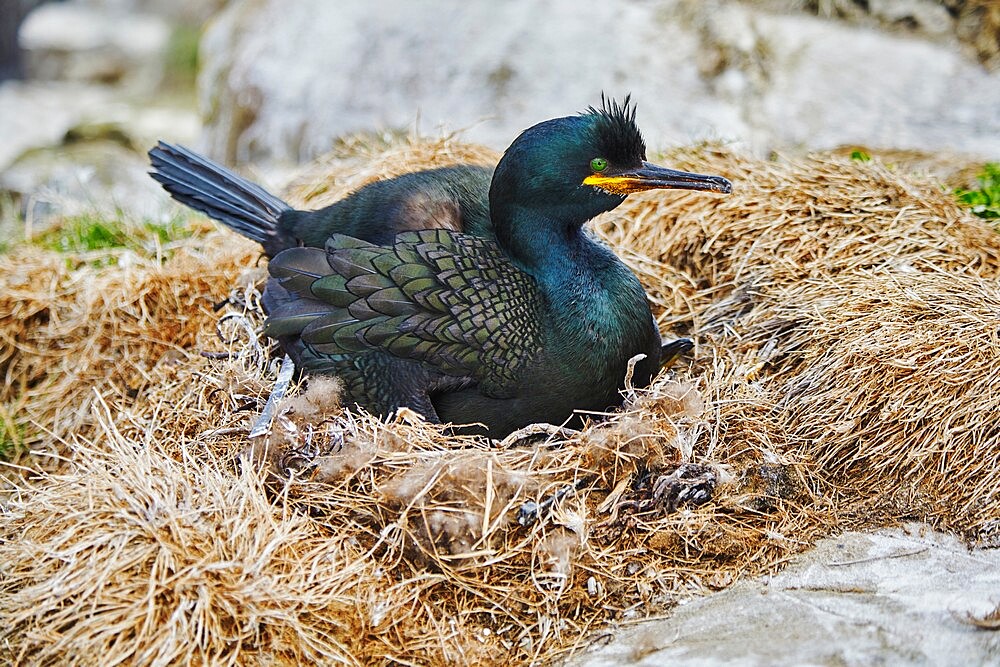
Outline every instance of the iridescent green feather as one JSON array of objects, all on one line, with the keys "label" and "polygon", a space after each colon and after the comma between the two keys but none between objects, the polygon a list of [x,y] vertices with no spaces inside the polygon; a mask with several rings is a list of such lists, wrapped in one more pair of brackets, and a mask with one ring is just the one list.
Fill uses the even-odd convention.
[{"label": "iridescent green feather", "polygon": [[445,230],[424,230],[398,234],[392,247],[377,246],[344,236],[332,235],[323,254],[327,267],[324,275],[318,276],[315,254],[283,252],[272,260],[271,273],[308,295],[308,300],[326,305],[327,311],[303,326],[301,314],[292,312],[269,320],[268,331],[287,331],[298,327],[304,344],[316,354],[336,359],[378,348],[398,358],[418,361],[431,372],[473,379],[487,395],[500,397],[512,395],[521,371],[542,349],[539,309],[541,301],[534,279],[513,266],[494,242]]}]

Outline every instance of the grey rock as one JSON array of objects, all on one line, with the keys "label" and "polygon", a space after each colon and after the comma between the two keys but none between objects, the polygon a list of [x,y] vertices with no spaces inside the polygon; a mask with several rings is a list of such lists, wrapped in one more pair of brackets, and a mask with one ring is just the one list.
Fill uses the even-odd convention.
[{"label": "grey rock", "polygon": [[94,124],[114,124],[138,147],[147,147],[161,137],[172,137],[179,141],[191,143],[198,136],[200,124],[196,110],[167,102],[154,103],[143,99],[130,102],[118,92],[108,87],[68,82],[14,82],[0,83],[0,173],[28,150],[61,145],[71,129]]},{"label": "grey rock", "polygon": [[[108,87],[61,82],[32,83],[6,82],[0,85],[0,196],[13,198],[23,212],[28,226],[37,232],[55,218],[87,213],[114,216],[122,214],[138,219],[160,219],[174,209],[159,187],[147,177],[148,165],[145,152],[160,136],[170,136],[184,143],[194,143],[200,128],[196,111],[175,105],[128,103]],[[20,230],[5,230],[4,237],[10,242],[10,234],[20,235]]]},{"label": "grey rock", "polygon": [[692,56],[698,48],[698,37],[661,10],[679,3],[555,0],[548,2],[474,3],[447,0],[429,3],[379,1],[372,3],[330,3],[308,0],[291,5],[271,0],[249,0],[234,3],[213,22],[202,41],[203,73],[200,84],[211,154],[245,161],[266,158],[301,160],[325,151],[337,135],[376,126],[395,127],[418,124],[423,131],[468,128],[466,137],[504,148],[525,125],[550,117],[579,111],[581,106],[597,102],[602,90],[618,94],[631,90],[641,102],[642,124],[653,137],[669,131],[677,142],[703,136],[714,127],[740,132],[744,126],[732,107],[710,103]]},{"label": "grey rock", "polygon": [[115,103],[112,94],[107,89],[77,84],[39,84],[9,81],[0,85],[0,172],[25,151],[32,148],[56,144],[60,142],[68,129],[79,123],[89,114],[101,115],[110,112]]},{"label": "grey rock", "polygon": [[645,623],[621,630],[609,644],[575,657],[568,664],[574,667],[649,666],[666,664],[687,667],[723,665],[743,667],[794,665],[835,665],[843,667],[904,664],[931,665],[975,665],[1000,664],[1000,632],[977,629],[969,620],[989,615],[1000,603],[1000,549],[969,550],[954,537],[916,525],[869,534],[849,533],[822,541],[773,577],[741,582],[724,591],[693,600],[675,609],[668,619]]},{"label": "grey rock", "polygon": [[123,83],[137,89],[153,90],[163,78],[165,54],[171,31],[170,24],[162,18],[151,14],[136,14],[79,1],[44,4],[32,11],[21,26],[19,38],[23,50],[27,73],[32,79],[108,83]]},{"label": "grey rock", "polygon": [[148,161],[145,156],[116,140],[104,139],[30,151],[7,168],[0,176],[0,190],[13,195],[20,201],[26,224],[34,234],[41,231],[60,218],[88,214],[114,219],[162,221],[177,209],[164,195],[161,188],[148,177]]},{"label": "grey rock", "polygon": [[811,16],[801,12],[777,13],[771,5],[723,0],[552,0],[547,2],[471,3],[449,0],[419,3],[385,0],[362,3],[331,3],[320,0],[237,0],[219,15],[203,37],[200,94],[210,154],[231,161],[301,161],[326,151],[336,136],[373,127],[406,127],[418,123],[421,131],[466,129],[465,137],[503,149],[524,127],[545,118],[572,113],[598,100],[601,90],[618,96],[631,91],[639,104],[639,120],[652,147],[676,145],[708,138],[737,142],[761,155],[772,150],[829,148],[854,143],[875,147],[947,149],[995,158],[1000,152],[1000,73],[990,73],[964,51],[950,30],[927,28],[944,15],[941,7],[920,0],[874,3],[881,22],[920,21],[921,31],[894,31]]},{"label": "grey rock", "polygon": [[[6,207],[11,200],[22,210],[25,228],[38,232],[57,218],[84,214],[158,220],[176,211],[149,177],[145,151],[160,137],[168,136],[185,143],[194,143],[201,127],[189,95],[157,88],[163,77],[166,48],[174,15],[164,18],[149,12],[164,10],[153,0],[75,0],[42,5],[28,15],[19,34],[33,81],[0,83],[0,202]],[[21,220],[13,220],[15,227],[23,226]]]},{"label": "grey rock", "polygon": [[964,58],[958,50],[913,37],[892,35],[869,29],[824,22],[807,17],[762,15],[753,19],[761,50],[765,50],[773,62],[766,67],[771,76],[766,94],[761,96],[759,111],[764,122],[754,124],[757,145],[773,140],[778,147],[824,148],[847,144],[927,150],[945,149],[998,157],[1000,150],[1000,72],[988,73],[981,66]]}]

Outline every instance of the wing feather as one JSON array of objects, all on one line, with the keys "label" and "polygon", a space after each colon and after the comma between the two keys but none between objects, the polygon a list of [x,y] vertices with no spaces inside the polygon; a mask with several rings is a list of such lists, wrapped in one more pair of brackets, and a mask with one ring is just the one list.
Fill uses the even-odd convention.
[{"label": "wing feather", "polygon": [[451,376],[473,378],[485,393],[501,398],[514,390],[522,368],[541,351],[540,294],[533,278],[516,268],[494,241],[441,229],[399,233],[392,246],[377,246],[343,235],[331,235],[324,250],[293,248],[278,254],[271,262],[271,275],[292,295],[299,295],[310,305],[271,315],[267,332],[299,333],[302,342],[316,354],[339,358],[376,349],[402,359],[417,361],[429,370]]}]

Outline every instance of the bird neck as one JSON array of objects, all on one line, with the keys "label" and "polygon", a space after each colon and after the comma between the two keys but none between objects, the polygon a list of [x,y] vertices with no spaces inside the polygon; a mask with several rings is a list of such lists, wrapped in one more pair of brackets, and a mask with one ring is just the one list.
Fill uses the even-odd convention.
[{"label": "bird neck", "polygon": [[625,376],[628,359],[637,354],[645,354],[647,358],[636,371],[639,384],[647,384],[658,362],[660,339],[643,287],[634,274],[607,248],[588,237],[579,225],[568,227],[541,221],[534,215],[509,219],[510,227],[498,226],[498,240],[519,267],[534,277],[548,305],[546,316],[547,355],[551,372],[572,384],[586,380],[599,408],[616,396],[619,384]]},{"label": "bird neck", "polygon": [[522,208],[513,208],[500,220],[493,220],[497,240],[516,266],[536,279],[544,291],[546,287],[556,288],[559,284],[571,279],[580,269],[579,262],[594,243],[584,235],[581,224],[564,223]]},{"label": "bird neck", "polygon": [[571,317],[595,318],[594,327],[618,329],[625,323],[640,322],[639,330],[649,329],[647,320],[651,317],[645,292],[635,275],[607,248],[591,239],[583,230],[581,224],[561,224],[557,221],[541,218],[536,211],[512,215],[496,226],[497,240],[518,267],[532,276],[554,310]]}]

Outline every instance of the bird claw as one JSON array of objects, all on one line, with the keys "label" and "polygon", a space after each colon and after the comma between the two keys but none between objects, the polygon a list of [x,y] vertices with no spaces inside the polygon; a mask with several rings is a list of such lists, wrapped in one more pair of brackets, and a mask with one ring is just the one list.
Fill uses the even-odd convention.
[{"label": "bird claw", "polygon": [[673,512],[683,503],[689,503],[696,506],[709,502],[720,479],[716,470],[710,466],[690,463],[684,463],[670,473],[659,477],[654,481],[652,487],[651,500],[662,506],[669,512]]},{"label": "bird claw", "polygon": [[684,463],[670,473],[658,476],[649,486],[646,481],[641,483],[633,491],[632,497],[617,499],[604,510],[611,513],[608,519],[595,526],[596,531],[606,530],[627,525],[633,521],[632,516],[647,513],[659,509],[665,514],[675,512],[681,504],[701,505],[712,499],[714,491],[720,481],[720,473],[716,468],[700,464]]}]

